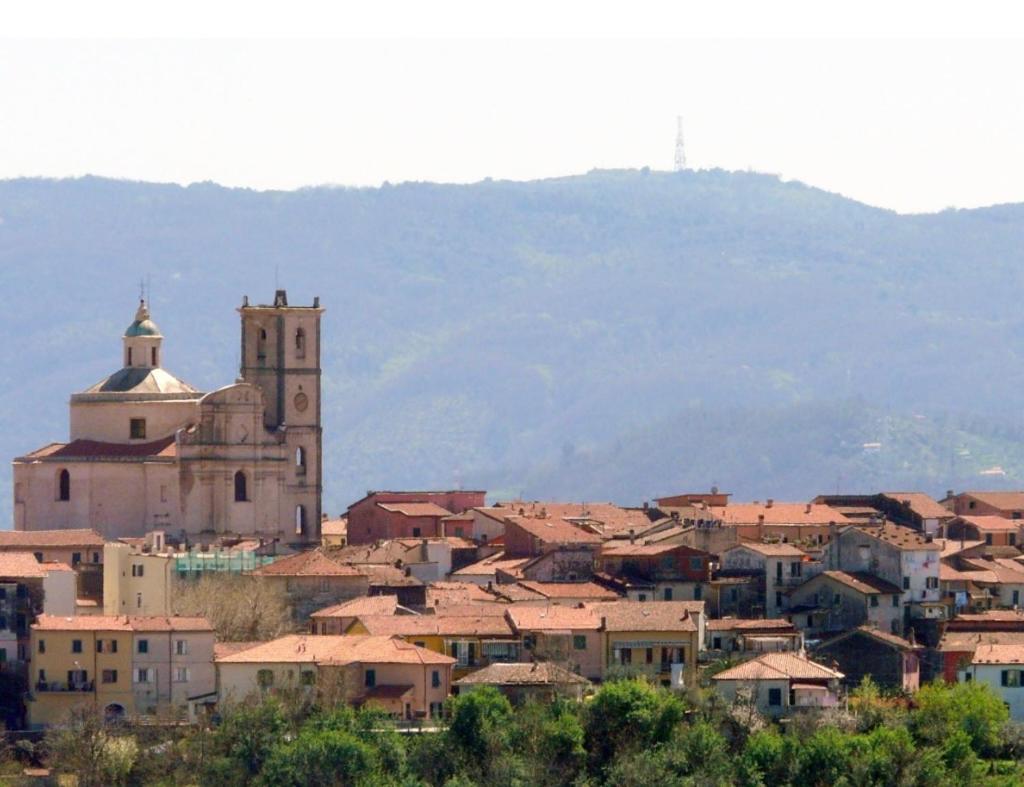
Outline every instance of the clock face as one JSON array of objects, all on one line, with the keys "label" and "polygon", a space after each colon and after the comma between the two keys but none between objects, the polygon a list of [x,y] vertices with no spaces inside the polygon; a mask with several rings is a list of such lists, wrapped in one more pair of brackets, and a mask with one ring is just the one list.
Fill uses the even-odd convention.
[{"label": "clock face", "polygon": [[304,412],[308,408],[309,402],[307,395],[301,392],[296,394],[293,401],[295,409],[299,412]]}]

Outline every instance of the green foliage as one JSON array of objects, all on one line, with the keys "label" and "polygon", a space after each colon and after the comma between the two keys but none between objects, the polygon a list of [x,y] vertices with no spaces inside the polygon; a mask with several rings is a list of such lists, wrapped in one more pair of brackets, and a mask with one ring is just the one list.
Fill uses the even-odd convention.
[{"label": "green foliage", "polygon": [[377,764],[374,749],[349,732],[331,729],[308,729],[301,732],[294,740],[276,745],[268,756],[261,773],[260,783],[269,787],[304,787],[309,783],[334,787],[365,784],[376,771]]},{"label": "green foliage", "polygon": [[607,683],[601,686],[589,703],[586,715],[586,742],[592,765],[599,771],[619,753],[637,748],[646,748],[667,741],[683,716],[684,708],[680,699],[669,692],[657,689],[641,678]]},{"label": "green foliage", "polygon": [[984,756],[996,753],[1000,748],[1002,731],[1009,718],[1009,714],[1001,699],[985,685],[972,682],[946,686],[940,683],[935,683],[922,687],[915,698],[917,706],[911,717],[911,723],[915,736],[924,743],[934,745],[944,745],[959,732],[965,733],[969,741],[969,748]]}]

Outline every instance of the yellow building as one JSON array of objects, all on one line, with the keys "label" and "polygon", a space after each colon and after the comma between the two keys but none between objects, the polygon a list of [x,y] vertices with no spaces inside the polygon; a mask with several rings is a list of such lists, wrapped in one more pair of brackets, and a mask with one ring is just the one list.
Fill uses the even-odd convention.
[{"label": "yellow building", "polygon": [[214,692],[215,688],[213,657],[214,633],[205,618],[105,616],[69,617],[42,615],[31,628],[31,670],[28,704],[29,724],[35,728],[59,723],[71,709],[85,705],[110,719],[156,713],[160,708],[184,710],[188,697]]},{"label": "yellow building", "polygon": [[619,601],[588,605],[600,617],[604,640],[604,654],[605,674],[618,667],[641,671],[663,684],[678,688],[688,688],[697,686],[697,660],[700,643],[700,637],[696,616],[691,614],[691,602],[658,601],[654,602]]},{"label": "yellow building", "polygon": [[144,552],[137,547],[123,542],[107,542],[104,547],[104,577],[103,584],[104,614],[109,615],[169,615],[172,611],[171,607],[176,579],[174,554],[163,553],[163,544],[154,552]]},{"label": "yellow building", "polygon": [[455,660],[454,675],[458,678],[480,667],[495,663],[518,661],[519,641],[505,617],[503,609],[491,610],[482,605],[481,615],[447,615],[442,613],[431,615],[361,615],[345,629],[345,635],[371,635],[396,636],[419,647],[450,657]]}]

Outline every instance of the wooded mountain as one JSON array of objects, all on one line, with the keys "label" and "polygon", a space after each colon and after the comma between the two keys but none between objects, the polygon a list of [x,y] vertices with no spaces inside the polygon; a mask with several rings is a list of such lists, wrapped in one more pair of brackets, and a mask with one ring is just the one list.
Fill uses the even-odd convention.
[{"label": "wooded mountain", "polygon": [[[0,456],[11,457],[67,436],[67,397],[119,367],[121,334],[134,314],[140,279],[150,280],[153,319],[162,327],[166,368],[205,391],[234,381],[238,364],[238,306],[243,295],[267,303],[278,283],[296,304],[320,296],[324,306],[325,508],[334,514],[369,488],[480,487],[505,495],[635,503],[655,495],[718,484],[742,498],[806,499],[821,492],[911,488],[938,494],[947,488],[1024,486],[1024,312],[1024,205],[901,216],[774,176],[720,171],[661,173],[608,170],[546,181],[446,185],[415,183],[366,189],[314,188],[291,192],[258,192],[206,184],[183,187],[97,179],[0,181],[0,281],[3,285]],[[1,504],[10,511],[10,482],[0,485]],[[997,464],[1006,476],[978,475]]]}]

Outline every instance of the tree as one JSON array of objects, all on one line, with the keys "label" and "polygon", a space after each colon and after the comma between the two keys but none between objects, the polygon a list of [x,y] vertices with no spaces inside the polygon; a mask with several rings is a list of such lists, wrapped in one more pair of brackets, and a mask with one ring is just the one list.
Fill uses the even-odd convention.
[{"label": "tree", "polygon": [[512,707],[507,698],[493,686],[482,686],[448,700],[448,712],[451,718],[447,736],[452,745],[471,762],[484,763],[504,751],[508,745],[513,713]]},{"label": "tree", "polygon": [[329,786],[358,785],[373,774],[377,767],[377,759],[372,747],[347,731],[335,729],[304,729],[294,740],[278,743],[270,752],[263,766],[259,783],[271,787],[303,787],[310,784]]},{"label": "tree", "polygon": [[911,727],[917,739],[927,745],[944,746],[958,730],[967,734],[972,750],[984,757],[997,753],[1001,744],[1001,733],[1010,716],[1006,707],[998,696],[987,686],[975,682],[957,684],[950,686],[937,682],[922,687],[916,696],[917,707],[911,715]]},{"label": "tree", "polygon": [[272,698],[256,702],[245,703],[226,709],[224,718],[211,737],[212,756],[204,759],[204,783],[212,784],[247,783],[259,774],[270,751],[278,743],[288,727],[286,717],[279,703]]},{"label": "tree", "polygon": [[80,787],[96,787],[125,784],[138,756],[138,747],[134,738],[125,735],[115,736],[92,706],[80,706],[70,711],[62,724],[49,730],[44,740],[50,767],[60,773],[75,774]]},{"label": "tree", "polygon": [[176,615],[201,616],[209,619],[219,641],[246,641],[269,640],[286,634],[294,629],[291,613],[286,597],[274,586],[257,578],[232,574],[205,573],[198,580],[179,584],[172,607]]},{"label": "tree", "polygon": [[636,748],[650,747],[668,740],[675,726],[683,717],[683,705],[680,699],[668,691],[654,687],[642,679],[606,683],[600,688],[588,705],[585,724],[587,746],[592,767],[600,772],[619,752]]}]

